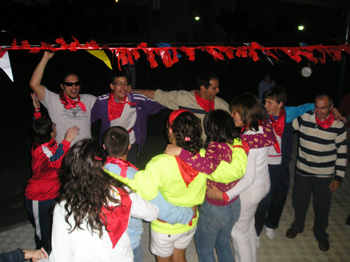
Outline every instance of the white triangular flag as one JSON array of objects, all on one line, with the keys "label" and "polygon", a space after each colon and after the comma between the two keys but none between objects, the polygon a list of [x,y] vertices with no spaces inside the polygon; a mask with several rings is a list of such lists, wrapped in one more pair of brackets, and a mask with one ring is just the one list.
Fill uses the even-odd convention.
[{"label": "white triangular flag", "polygon": [[11,80],[13,83],[13,77],[12,70],[9,57],[8,52],[7,52],[2,56],[4,57],[0,58],[0,67],[8,76]]}]

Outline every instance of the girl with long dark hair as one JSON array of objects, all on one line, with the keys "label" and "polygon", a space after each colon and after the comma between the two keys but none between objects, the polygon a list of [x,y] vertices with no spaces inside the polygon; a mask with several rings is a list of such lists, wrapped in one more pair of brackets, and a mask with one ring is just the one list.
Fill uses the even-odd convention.
[{"label": "girl with long dark hair", "polygon": [[128,235],[126,231],[130,215],[137,218],[142,218],[146,216],[156,219],[158,215],[157,208],[149,208],[153,205],[140,198],[137,194],[128,192],[122,183],[108,176],[102,169],[105,161],[105,154],[101,147],[91,139],[84,139],[75,144],[67,154],[62,163],[61,174],[62,185],[59,201],[54,210],[52,240],[52,246],[53,250],[50,256],[50,261],[121,261],[133,261],[133,253]]}]

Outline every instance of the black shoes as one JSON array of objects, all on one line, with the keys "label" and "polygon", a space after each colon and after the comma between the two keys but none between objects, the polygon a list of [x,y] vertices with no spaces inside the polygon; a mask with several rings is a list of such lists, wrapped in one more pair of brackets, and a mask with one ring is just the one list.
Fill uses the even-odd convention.
[{"label": "black shoes", "polygon": [[323,241],[319,241],[319,249],[323,251],[328,251],[330,249],[330,245],[328,240],[321,240]]},{"label": "black shoes", "polygon": [[295,229],[291,228],[289,229],[288,229],[286,233],[286,237],[291,238],[291,239],[296,237],[298,233]]},{"label": "black shoes", "polygon": [[349,215],[346,220],[346,227],[349,228],[350,228],[350,215]]}]

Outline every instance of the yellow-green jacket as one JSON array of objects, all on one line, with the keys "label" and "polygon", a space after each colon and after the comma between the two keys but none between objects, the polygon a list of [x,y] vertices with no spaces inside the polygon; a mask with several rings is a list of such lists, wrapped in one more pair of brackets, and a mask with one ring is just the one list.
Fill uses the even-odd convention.
[{"label": "yellow-green jacket", "polygon": [[[161,154],[151,159],[144,170],[137,172],[134,179],[123,178],[106,170],[105,171],[113,177],[125,183],[144,199],[149,200],[155,199],[159,192],[160,192],[167,201],[175,205],[187,207],[190,207],[202,204],[205,197],[207,175],[199,172],[197,176],[187,186],[181,174],[175,157],[163,154]],[[178,223],[173,225],[157,220],[151,222],[151,228],[156,232],[168,234],[176,234],[186,232],[196,226],[198,219],[198,211],[196,218],[193,218],[192,223],[185,225]]]}]

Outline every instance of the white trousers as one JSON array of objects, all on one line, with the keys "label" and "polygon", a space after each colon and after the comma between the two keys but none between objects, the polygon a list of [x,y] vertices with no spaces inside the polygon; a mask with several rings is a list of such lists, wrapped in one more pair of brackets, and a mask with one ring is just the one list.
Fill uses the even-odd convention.
[{"label": "white trousers", "polygon": [[264,185],[255,186],[253,185],[250,187],[240,195],[241,205],[241,211],[239,220],[235,224],[232,230],[231,234],[235,255],[235,262],[256,262],[256,253],[257,249],[256,245],[257,241],[257,236],[255,228],[255,221],[254,216],[258,205],[262,198],[266,196],[269,191],[270,187],[270,182],[268,179]]}]

